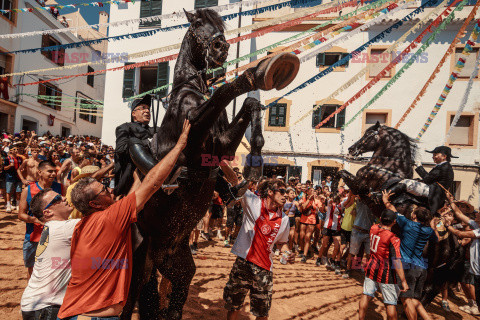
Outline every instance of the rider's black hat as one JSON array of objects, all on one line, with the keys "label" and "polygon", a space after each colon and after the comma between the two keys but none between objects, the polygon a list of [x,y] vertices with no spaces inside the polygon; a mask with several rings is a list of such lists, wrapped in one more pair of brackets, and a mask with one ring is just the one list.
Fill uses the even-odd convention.
[{"label": "rider's black hat", "polygon": [[[148,94],[140,98],[133,100],[130,106],[132,114],[136,107],[142,104],[146,104],[147,105],[151,108],[152,98],[152,96]],[[131,120],[133,123],[133,116],[131,116]]]},{"label": "rider's black hat", "polygon": [[451,148],[446,146],[439,146],[434,149],[435,150],[430,151],[426,151],[426,152],[433,153],[441,153],[447,156],[448,157],[455,158],[459,158],[455,156],[452,156],[451,152]]}]

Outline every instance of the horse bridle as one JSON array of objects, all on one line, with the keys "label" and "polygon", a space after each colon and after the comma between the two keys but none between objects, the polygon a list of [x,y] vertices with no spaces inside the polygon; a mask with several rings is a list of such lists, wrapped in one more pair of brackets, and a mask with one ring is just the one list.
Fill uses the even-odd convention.
[{"label": "horse bridle", "polygon": [[[188,33],[196,40],[197,44],[201,45],[203,50],[206,51],[205,60],[206,64],[206,68],[208,71],[209,67],[208,58],[211,45],[215,43],[215,40],[221,37],[225,37],[223,32],[220,32],[220,31],[216,33],[207,40],[200,39],[200,38],[195,32],[192,28],[189,28]],[[218,61],[214,61],[219,64]]]}]

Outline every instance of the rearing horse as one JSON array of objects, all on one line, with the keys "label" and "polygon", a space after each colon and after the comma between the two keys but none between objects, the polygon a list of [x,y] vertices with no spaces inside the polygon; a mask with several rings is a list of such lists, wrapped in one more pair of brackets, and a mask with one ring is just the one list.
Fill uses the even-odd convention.
[{"label": "rearing horse", "polygon": [[195,265],[188,244],[189,235],[206,212],[214,190],[218,168],[202,164],[202,155],[206,154],[213,157],[233,157],[248,126],[252,126],[251,153],[247,158],[244,174],[247,180],[260,178],[262,166],[261,150],[264,144],[261,128],[261,104],[257,99],[247,98],[235,118],[229,123],[225,109],[234,98],[254,90],[267,90],[284,88],[295,78],[299,67],[299,60],[295,55],[283,53],[262,61],[256,67],[248,69],[235,80],[220,87],[208,98],[208,77],[202,70],[219,67],[226,61],[229,46],[224,37],[224,23],[221,18],[214,10],[202,9],[192,13],[185,12],[190,25],[182,43],[177,62],[175,66],[173,86],[168,107],[161,125],[152,141],[152,152],[158,160],[162,159],[174,146],[181,132],[184,120],[189,119],[191,128],[187,145],[176,166],[182,171],[177,181],[179,186],[170,196],[160,190],[147,203],[138,218],[138,226],[146,236],[144,241],[135,253],[132,280],[130,288],[129,299],[122,315],[122,319],[130,319],[135,303],[139,296],[139,310],[141,318],[149,320],[160,317],[160,310],[150,310],[158,307],[158,301],[151,295],[141,293],[142,287],[155,269],[171,282],[172,290],[168,307],[162,314],[168,319],[181,319],[183,306],[187,298],[190,283],[195,273]]},{"label": "rearing horse", "polygon": [[[355,157],[364,153],[374,151],[369,163],[357,171],[356,177],[344,169],[339,172],[344,181],[350,188],[354,194],[360,195],[376,216],[380,216],[384,208],[383,204],[378,204],[371,200],[368,195],[372,191],[379,191],[388,187],[393,183],[401,179],[411,179],[413,175],[413,167],[417,146],[413,140],[398,130],[382,125],[378,122],[373,126],[368,128],[362,138],[348,149],[350,155]],[[428,262],[428,276],[424,288],[422,299],[422,303],[426,305],[431,302],[440,291],[445,282],[456,282],[460,277],[464,259],[463,248],[458,246],[455,235],[447,234],[434,244],[429,242],[424,251],[424,255]],[[409,195],[402,194],[392,200],[398,211],[409,217],[413,201],[421,204],[421,200]],[[424,201],[425,206],[429,205]]]}]

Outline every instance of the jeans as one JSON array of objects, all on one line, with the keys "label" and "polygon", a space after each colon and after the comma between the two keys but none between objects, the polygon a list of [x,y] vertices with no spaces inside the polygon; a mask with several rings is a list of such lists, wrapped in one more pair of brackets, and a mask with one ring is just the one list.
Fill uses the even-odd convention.
[{"label": "jeans", "polygon": [[60,306],[50,306],[48,307],[34,311],[22,311],[22,319],[25,320],[56,320],[58,312],[59,312]]}]

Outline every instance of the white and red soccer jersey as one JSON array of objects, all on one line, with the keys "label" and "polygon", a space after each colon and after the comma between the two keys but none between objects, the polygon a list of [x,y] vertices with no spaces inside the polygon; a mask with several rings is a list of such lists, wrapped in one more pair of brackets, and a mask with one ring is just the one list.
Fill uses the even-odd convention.
[{"label": "white and red soccer jersey", "polygon": [[288,242],[289,230],[290,229],[288,216],[283,213],[281,208],[276,212],[271,212],[266,209],[261,198],[248,190],[242,198],[242,204],[244,215],[242,225],[234,245],[231,252],[236,255],[258,266],[267,270],[272,270],[273,246],[276,242],[283,243]]},{"label": "white and red soccer jersey", "polygon": [[344,209],[344,205],[346,201],[346,200],[342,201],[339,205],[335,204],[331,199],[328,205],[327,204],[326,216],[324,224],[324,228],[330,229],[334,231],[336,231],[340,230]]}]

